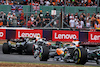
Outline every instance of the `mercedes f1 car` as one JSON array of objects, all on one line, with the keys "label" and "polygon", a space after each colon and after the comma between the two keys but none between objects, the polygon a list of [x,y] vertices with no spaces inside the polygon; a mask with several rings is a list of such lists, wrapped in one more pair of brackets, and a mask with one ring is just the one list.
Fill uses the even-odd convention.
[{"label": "mercedes f1 car", "polygon": [[[35,38],[31,38],[23,37],[25,38],[21,37],[19,38],[21,39],[8,39],[6,44],[5,42],[2,47],[2,52],[5,54],[15,53],[15,52],[19,54],[33,54],[32,49],[33,51],[33,46],[35,45],[33,45],[35,41]],[[11,41],[15,43],[16,44],[11,44]]]}]

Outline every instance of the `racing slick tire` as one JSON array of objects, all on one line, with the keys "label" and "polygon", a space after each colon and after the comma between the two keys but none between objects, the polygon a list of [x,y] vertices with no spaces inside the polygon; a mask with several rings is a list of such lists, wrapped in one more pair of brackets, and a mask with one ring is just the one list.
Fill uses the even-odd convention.
[{"label": "racing slick tire", "polygon": [[47,61],[49,58],[49,47],[45,46],[42,46],[42,48],[40,52],[39,57],[40,61]]},{"label": "racing slick tire", "polygon": [[27,44],[26,50],[26,54],[30,55],[28,54],[32,55],[33,53],[34,48],[33,50],[33,44]]},{"label": "racing slick tire", "polygon": [[8,44],[6,43],[4,43],[2,47],[2,50],[4,54],[10,54],[10,48]]},{"label": "racing slick tire", "polygon": [[75,64],[80,64],[84,65],[86,63],[87,59],[87,51],[83,48],[79,48],[75,49],[73,56],[74,55],[73,57]]}]

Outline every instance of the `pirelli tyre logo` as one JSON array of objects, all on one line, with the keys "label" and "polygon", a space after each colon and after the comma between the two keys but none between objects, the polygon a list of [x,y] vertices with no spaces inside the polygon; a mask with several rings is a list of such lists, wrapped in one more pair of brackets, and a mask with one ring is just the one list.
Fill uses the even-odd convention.
[{"label": "pirelli tyre logo", "polygon": [[61,31],[55,30],[54,30],[52,34],[52,37],[53,41],[73,41],[73,39],[78,39],[79,37],[79,32],[77,31],[65,31],[59,30]]}]

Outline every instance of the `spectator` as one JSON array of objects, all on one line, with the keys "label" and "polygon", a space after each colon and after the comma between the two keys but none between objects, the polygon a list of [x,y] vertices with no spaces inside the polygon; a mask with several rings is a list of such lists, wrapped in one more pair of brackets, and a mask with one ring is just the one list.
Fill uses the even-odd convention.
[{"label": "spectator", "polygon": [[80,18],[78,18],[82,21],[85,21],[84,17],[86,17],[82,15],[84,14],[80,14]]},{"label": "spectator", "polygon": [[7,26],[12,26],[12,16],[10,11],[7,16]]},{"label": "spectator", "polygon": [[100,17],[99,11],[96,16],[96,18]]},{"label": "spectator", "polygon": [[88,21],[90,22],[91,17],[89,12],[86,17],[86,20],[90,20]]},{"label": "spectator", "polygon": [[68,18],[72,19],[73,18],[74,20],[74,15],[72,13],[71,16]]},{"label": "spectator", "polygon": [[96,18],[94,13],[91,18],[91,27],[94,27]]},{"label": "spectator", "polygon": [[81,18],[80,21],[80,23],[82,27],[86,26],[84,24],[84,22]]},{"label": "spectator", "polygon": [[75,17],[74,21],[75,19],[75,26],[76,28],[79,23],[79,21],[78,17]]},{"label": "spectator", "polygon": [[100,28],[100,26],[99,21],[98,23],[95,19],[94,27],[95,29]]},{"label": "spectator", "polygon": [[56,4],[55,0],[53,0],[51,3],[51,5],[55,6]]},{"label": "spectator", "polygon": [[0,13],[0,20],[1,18],[3,22],[3,26],[7,26],[7,18],[6,14],[2,11]]},{"label": "spectator", "polygon": [[77,26],[78,29],[82,29],[82,24],[81,26],[80,20]]},{"label": "spectator", "polygon": [[36,19],[35,19],[32,24],[32,27],[36,27],[37,23],[36,24]]},{"label": "spectator", "polygon": [[39,16],[42,22],[44,16],[42,12],[42,10],[40,10]]},{"label": "spectator", "polygon": [[74,17],[77,18],[79,18],[78,13],[75,13]]},{"label": "spectator", "polygon": [[3,26],[7,26],[7,17],[5,13],[4,14]]},{"label": "spectator", "polygon": [[45,21],[47,25],[51,20],[51,17],[48,11],[47,11],[45,17]]},{"label": "spectator", "polygon": [[2,2],[0,2],[0,5],[2,5]]},{"label": "spectator", "polygon": [[40,0],[40,5],[43,5],[45,3],[43,1],[45,0]]},{"label": "spectator", "polygon": [[97,21],[100,25],[100,17],[97,17]]},{"label": "spectator", "polygon": [[1,18],[0,21],[0,27],[3,26],[3,23]]},{"label": "spectator", "polygon": [[86,22],[86,27],[89,27],[90,29],[91,25],[88,19]]},{"label": "spectator", "polygon": [[36,26],[39,27],[41,26],[41,20],[39,16],[39,14],[36,19]]},{"label": "spectator", "polygon": [[12,4],[14,5],[18,5],[17,1],[16,1]]},{"label": "spectator", "polygon": [[9,5],[9,4],[8,0],[6,0],[6,1],[5,5]]},{"label": "spectator", "polygon": [[22,9],[21,15],[24,16],[24,11]]},{"label": "spectator", "polygon": [[0,13],[0,20],[1,18],[3,22],[4,19],[4,12],[2,10]]},{"label": "spectator", "polygon": [[41,25],[42,27],[46,26],[47,22],[46,24],[45,19],[44,17],[42,22],[41,20]]},{"label": "spectator", "polygon": [[9,0],[9,5],[13,5],[13,1]]},{"label": "spectator", "polygon": [[38,15],[36,10],[35,12],[34,17],[36,19]]},{"label": "spectator", "polygon": [[13,13],[12,20],[12,25],[13,27],[17,27],[17,18],[15,14],[16,13]]},{"label": "spectator", "polygon": [[33,13],[30,18],[32,22],[33,22],[35,18]]},{"label": "spectator", "polygon": [[[69,26],[68,21],[68,15],[66,15],[64,19],[64,20]],[[64,26],[65,27],[66,27],[65,23]]]},{"label": "spectator", "polygon": [[27,23],[27,27],[30,28],[32,27],[33,22],[31,21],[31,17]]},{"label": "spectator", "polygon": [[24,13],[21,13],[20,20],[20,24],[23,25],[24,23]]},{"label": "spectator", "polygon": [[45,6],[49,6],[50,4],[51,3],[47,0],[45,2]]},{"label": "spectator", "polygon": [[71,18],[69,22],[70,27],[75,27],[75,22],[74,18]]}]

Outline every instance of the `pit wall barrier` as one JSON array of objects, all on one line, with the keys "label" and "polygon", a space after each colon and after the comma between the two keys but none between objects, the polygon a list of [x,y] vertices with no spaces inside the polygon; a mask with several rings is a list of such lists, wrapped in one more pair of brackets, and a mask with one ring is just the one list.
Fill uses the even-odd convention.
[{"label": "pit wall barrier", "polygon": [[0,39],[18,39],[20,37],[34,37],[39,36],[43,38],[46,38],[47,40],[58,41],[62,41],[69,42],[73,40],[74,39],[78,39],[79,41],[86,42],[93,42],[100,43],[100,32],[99,31],[97,32],[85,32],[75,31],[61,30],[49,30],[35,29],[31,30],[33,29],[0,29]]}]

